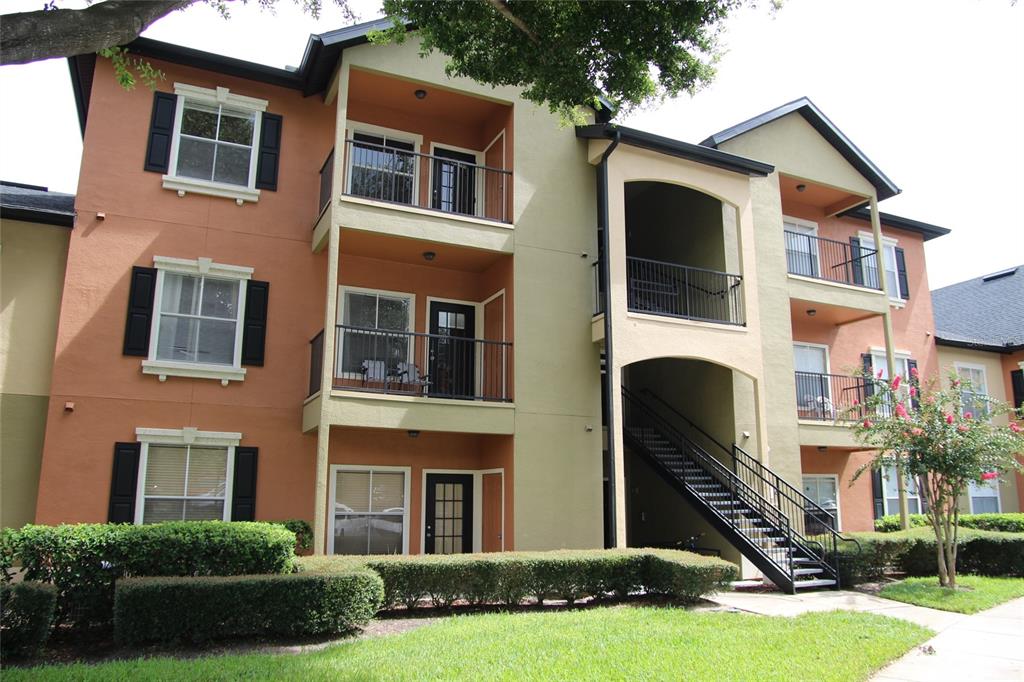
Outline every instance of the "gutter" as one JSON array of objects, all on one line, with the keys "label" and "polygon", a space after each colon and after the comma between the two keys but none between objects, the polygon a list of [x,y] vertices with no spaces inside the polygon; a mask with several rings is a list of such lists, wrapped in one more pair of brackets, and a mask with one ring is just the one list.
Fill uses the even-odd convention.
[{"label": "gutter", "polygon": [[604,283],[604,317],[605,365],[604,387],[607,398],[605,407],[604,422],[608,430],[606,464],[609,473],[608,502],[606,535],[610,547],[617,547],[615,449],[614,429],[613,356],[612,327],[611,320],[611,297],[609,251],[610,247],[608,210],[608,159],[620,143],[620,131],[615,127],[610,144],[602,155],[597,170],[597,196],[598,226],[601,258],[599,264],[600,276]]}]

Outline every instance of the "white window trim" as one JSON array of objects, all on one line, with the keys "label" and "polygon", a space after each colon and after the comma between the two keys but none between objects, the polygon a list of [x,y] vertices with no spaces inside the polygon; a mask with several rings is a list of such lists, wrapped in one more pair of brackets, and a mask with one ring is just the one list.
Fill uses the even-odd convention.
[{"label": "white window trim", "polygon": [[818,233],[819,225],[817,222],[791,216],[785,215],[782,216],[784,231],[785,229],[785,223],[789,222],[800,227],[808,228],[812,229],[812,234],[817,237]]},{"label": "white window trim", "polygon": [[[413,144],[413,153],[422,153],[423,138],[421,134],[348,120],[346,134],[345,183],[345,194],[351,195],[351,183],[353,158],[349,153],[355,133],[359,133],[382,136]],[[420,207],[419,197],[420,171],[420,157],[416,157],[413,176],[413,200],[411,206]],[[370,197],[358,197],[370,201],[381,201]]]},{"label": "white window trim", "polygon": [[[486,204],[485,191],[486,186],[485,175],[474,172],[474,187],[476,203],[472,217],[483,218],[483,210]],[[471,149],[464,148],[449,144],[431,141],[429,149],[431,157],[435,156],[436,149],[440,148],[472,155],[476,160],[475,165],[484,167],[484,156],[485,152]],[[434,182],[433,172],[434,164],[432,158],[428,166],[428,187],[433,197]]]},{"label": "white window trim", "polygon": [[[893,284],[897,293],[897,297],[889,296],[891,304],[897,307],[903,307],[906,303],[906,299],[902,297],[910,294],[901,290],[898,275],[898,264],[894,253],[894,264],[897,268],[896,272],[897,276]],[[858,238],[863,248],[865,242],[869,242],[872,246],[866,247],[876,251],[874,244],[874,237],[872,233],[863,231],[858,231]],[[882,249],[891,247],[895,249],[899,243],[897,239],[882,234]],[[862,262],[862,272],[866,267]],[[883,254],[883,264],[884,262],[884,252]],[[888,294],[887,292],[882,292]]]},{"label": "white window trim", "polygon": [[[883,510],[885,515],[895,515],[900,513],[899,507],[898,498],[888,498],[885,486],[886,486],[887,472],[891,469],[895,477],[897,470],[894,464],[888,464],[883,467],[882,474],[882,494]],[[916,494],[912,494],[908,491],[906,491],[907,500],[916,499],[918,511],[915,513],[922,513],[922,502],[919,487]],[[895,508],[890,508],[889,499],[896,499]],[[915,485],[917,488],[917,481],[912,481]],[[899,483],[897,483],[897,491],[898,493]]]},{"label": "white window trim", "polygon": [[[142,362],[142,374],[156,375],[161,382],[165,382],[168,376],[216,379],[225,387],[232,381],[243,381],[247,370],[241,366],[242,341],[244,329],[244,314],[246,303],[246,281],[252,278],[253,268],[215,263],[209,258],[199,258],[194,260],[155,256],[154,262],[157,272],[148,358]],[[233,361],[232,365],[184,362],[156,359],[164,279],[167,272],[234,280],[239,281],[238,313]]]},{"label": "white window trim", "polygon": [[[169,173],[162,176],[163,187],[177,192],[180,198],[189,192],[200,194],[234,199],[239,206],[247,201],[256,203],[260,196],[260,190],[255,187],[262,119],[262,113],[266,111],[268,104],[267,100],[234,94],[227,88],[219,87],[214,89],[204,88],[176,82],[174,86],[177,98],[174,127],[171,142]],[[254,112],[255,116],[251,149],[248,187],[243,186],[191,178],[176,176],[180,134],[185,98],[201,101],[216,106],[221,105]]]},{"label": "white window trim", "polygon": [[794,340],[792,344],[795,349],[798,346],[823,349],[825,358],[825,374],[831,374],[830,361],[830,348],[828,344],[823,344],[799,341]]},{"label": "white window trim", "polygon": [[[382,295],[409,299],[409,327],[405,332],[414,333],[416,328],[416,294],[409,292],[403,292],[344,285],[339,285],[338,292],[337,324],[341,325],[345,324],[345,300],[347,292]],[[336,348],[335,369],[333,373],[334,378],[361,379],[363,374],[355,372],[342,372],[341,368],[342,364],[344,343],[342,338],[337,339]],[[409,336],[409,359],[414,362],[415,344],[415,337]]]},{"label": "white window trim", "polygon": [[402,472],[404,476],[404,502],[403,525],[402,554],[409,554],[411,490],[411,466],[358,465],[336,464],[329,467],[329,487],[328,516],[326,526],[328,535],[327,540],[327,554],[334,555],[334,520],[336,504],[336,485],[338,472],[350,471],[355,472],[377,471],[386,472]]},{"label": "white window trim", "polygon": [[223,520],[230,521],[233,495],[233,479],[235,451],[243,435],[239,432],[224,432],[202,431],[195,427],[185,427],[181,429],[136,428],[136,437],[141,446],[138,470],[134,524],[142,525],[145,505],[145,482],[150,445],[200,446],[223,447],[227,448],[226,472]]},{"label": "white window trim", "polygon": [[[424,333],[429,333],[432,326],[431,303],[448,303],[467,306],[474,308],[474,327],[473,331],[474,351],[474,390],[478,395],[482,393],[483,375],[482,371],[483,349],[483,344],[475,343],[483,338],[483,304],[478,302],[427,296],[425,303],[425,324]],[[422,368],[425,373],[429,373],[428,368]],[[426,394],[429,396],[429,386]]]},{"label": "white window trim", "polygon": [[426,555],[426,516],[427,474],[440,474],[473,475],[473,507],[472,514],[473,532],[471,553],[482,553],[483,491],[483,474],[501,474],[501,551],[505,551],[505,474],[504,467],[474,470],[450,469],[423,469],[421,473],[421,497],[420,514],[421,526],[420,539],[421,543],[420,554]]},{"label": "white window trim", "polygon": [[[984,365],[966,362],[954,362],[954,369],[957,373],[958,377],[960,376],[959,369],[965,369],[978,371],[981,373],[983,385],[981,391],[977,391],[978,387],[972,386],[975,390],[974,394],[976,398],[983,398],[986,405],[985,412],[989,414],[991,405],[987,403],[991,400],[991,396],[988,390],[988,380],[986,368]],[[987,417],[986,421],[991,421],[991,416]],[[961,390],[961,397],[963,393]]]},{"label": "white window trim", "polygon": [[983,496],[979,495],[978,497],[995,497],[997,509],[994,513],[1002,513],[1001,497],[998,479],[990,481],[986,481],[981,484],[970,483],[975,487],[973,489],[970,484],[966,493],[969,505],[970,513],[981,513],[974,510],[974,497],[973,490],[981,487],[987,487],[994,491],[994,495],[987,495]]},{"label": "white window trim", "polygon": [[[835,530],[838,532],[842,532],[842,521],[839,479],[838,474],[802,474],[802,479],[830,479],[835,482],[836,498],[836,504],[835,515],[837,526]],[[820,502],[814,502],[820,506]]]}]

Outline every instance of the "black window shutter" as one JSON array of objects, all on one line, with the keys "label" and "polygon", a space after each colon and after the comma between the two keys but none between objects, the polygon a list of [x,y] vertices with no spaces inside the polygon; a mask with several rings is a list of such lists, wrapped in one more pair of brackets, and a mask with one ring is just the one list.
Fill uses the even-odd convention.
[{"label": "black window shutter", "polygon": [[860,239],[856,237],[850,237],[851,255],[851,271],[853,284],[864,285],[864,280],[863,265],[861,255]]},{"label": "black window shutter", "polygon": [[263,113],[258,151],[258,160],[255,187],[262,189],[277,190],[278,173],[283,117],[275,114]]},{"label": "black window shutter", "polygon": [[[912,376],[914,370],[917,369],[918,365],[917,361],[913,359],[907,359],[907,370],[910,376],[906,377],[909,383]],[[918,409],[920,405],[919,399],[915,397],[911,399],[912,408]]]},{"label": "black window shutter", "polygon": [[873,504],[873,511],[875,520],[885,515],[884,508],[882,477],[882,473],[880,469],[873,469],[871,473]]},{"label": "black window shutter", "polygon": [[864,394],[865,398],[872,396],[874,392],[874,373],[872,356],[868,353],[861,354],[861,356],[865,379]]},{"label": "black window shutter", "polygon": [[264,366],[265,344],[269,291],[269,282],[249,280],[247,284],[245,313],[243,320],[244,321],[241,365]]},{"label": "black window shutter", "polygon": [[901,298],[905,300],[909,300],[909,284],[904,249],[896,247],[895,254],[900,292]]},{"label": "black window shutter", "polygon": [[135,266],[132,270],[126,323],[123,347],[123,355],[148,357],[152,315],[154,306],[155,284],[157,272],[155,268],[150,268]]},{"label": "black window shutter", "polygon": [[170,153],[174,130],[174,125],[177,103],[177,95],[158,91],[154,93],[154,101],[148,138],[144,170],[154,172],[167,173],[169,169]]},{"label": "black window shutter", "polygon": [[254,447],[236,447],[235,454],[233,488],[231,504],[231,521],[255,521],[255,508],[258,448]]},{"label": "black window shutter", "polygon": [[1024,400],[1024,370],[1019,369],[1011,372],[1011,378],[1013,402],[1013,406],[1018,412],[1019,418],[1024,418],[1024,409],[1021,405]]},{"label": "black window shutter", "polygon": [[140,453],[140,443],[115,443],[108,515],[108,523],[133,523],[135,518],[136,495]]}]

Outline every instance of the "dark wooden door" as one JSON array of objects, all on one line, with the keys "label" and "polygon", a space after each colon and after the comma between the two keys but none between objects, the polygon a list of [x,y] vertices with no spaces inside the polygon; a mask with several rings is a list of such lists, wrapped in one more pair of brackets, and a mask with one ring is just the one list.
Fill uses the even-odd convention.
[{"label": "dark wooden door", "polygon": [[432,207],[443,211],[468,215],[476,215],[476,155],[438,147],[434,149],[432,200]]},{"label": "dark wooden door", "polygon": [[430,332],[433,336],[429,340],[429,366],[428,375],[430,383],[429,393],[436,396],[469,399],[475,397],[475,308],[470,305],[436,302],[430,304]]},{"label": "dark wooden door", "polygon": [[428,554],[472,553],[473,489],[473,476],[469,474],[426,474],[426,490],[424,541],[424,551]]}]

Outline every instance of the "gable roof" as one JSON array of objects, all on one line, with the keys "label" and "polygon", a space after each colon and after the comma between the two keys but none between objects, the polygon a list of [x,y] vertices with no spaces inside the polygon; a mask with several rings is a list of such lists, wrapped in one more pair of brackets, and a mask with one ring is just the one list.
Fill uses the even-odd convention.
[{"label": "gable roof", "polygon": [[45,187],[7,181],[0,181],[0,218],[68,227],[73,227],[75,195],[50,191]]},{"label": "gable roof", "polygon": [[874,186],[879,200],[890,198],[902,191],[848,138],[806,96],[793,101],[754,117],[710,136],[701,142],[702,145],[715,148],[727,141],[792,113],[798,113],[827,141],[863,176]]},{"label": "gable roof", "polygon": [[[908,231],[916,232],[922,235],[925,241],[951,233],[951,229],[938,226],[880,211],[879,215],[880,221],[883,225]],[[869,208],[862,206],[845,212],[840,215],[870,222],[871,218]]]},{"label": "gable roof", "polygon": [[576,131],[577,137],[583,139],[612,139],[618,134],[619,139],[625,144],[651,150],[669,155],[694,161],[726,170],[752,176],[766,176],[775,170],[772,165],[714,149],[665,137],[644,131],[608,123],[577,126]]},{"label": "gable roof", "polygon": [[1006,353],[1024,349],[1024,263],[1015,267],[941,288],[931,292],[936,330],[936,344]]}]

